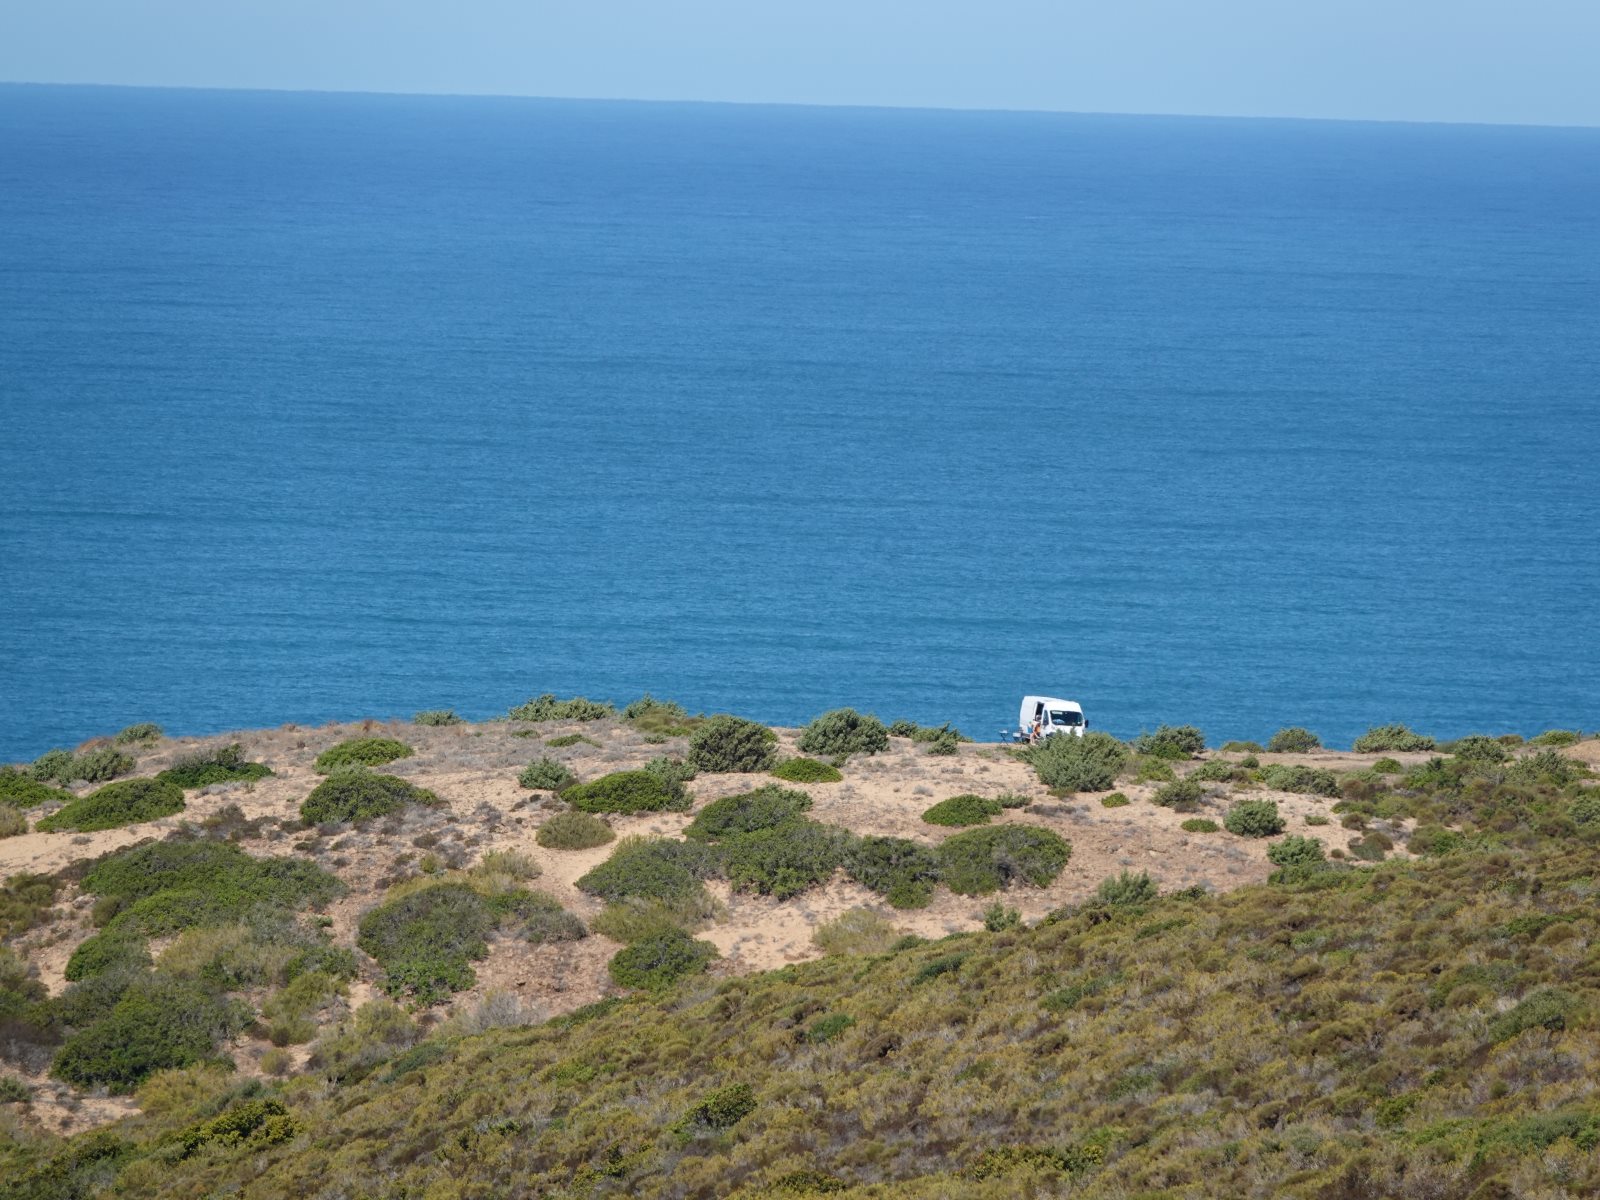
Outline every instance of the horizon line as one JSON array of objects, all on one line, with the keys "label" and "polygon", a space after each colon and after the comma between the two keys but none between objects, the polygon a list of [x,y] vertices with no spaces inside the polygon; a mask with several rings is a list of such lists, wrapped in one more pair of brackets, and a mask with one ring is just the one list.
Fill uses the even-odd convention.
[{"label": "horizon line", "polygon": [[260,86],[226,86],[199,84],[152,84],[0,79],[0,88],[119,89],[123,90],[209,92],[284,95],[389,97],[617,104],[776,108],[1085,117],[1398,125],[1589,131],[1600,129],[1600,124],[1480,120],[1447,120],[1398,117],[1356,117],[1035,108],[1003,106],[969,106],[807,101],[540,95],[527,93],[392,90],[361,88],[307,88]]}]

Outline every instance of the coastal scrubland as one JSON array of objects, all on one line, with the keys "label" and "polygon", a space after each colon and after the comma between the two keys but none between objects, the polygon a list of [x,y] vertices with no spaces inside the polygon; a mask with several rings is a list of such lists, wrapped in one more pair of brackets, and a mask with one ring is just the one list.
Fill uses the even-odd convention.
[{"label": "coastal scrubland", "polygon": [[1162,725],[1127,742],[1098,733],[1030,748],[972,743],[957,730],[834,709],[802,729],[776,729],[647,697],[626,707],[544,694],[488,723],[433,709],[414,719],[171,739],[150,724],[0,771],[0,1090],[0,1196],[955,1196],[1577,1197],[1600,1192],[1599,982],[1600,742],[1573,731],[1440,742],[1400,725],[1376,723],[1351,752],[1331,750],[1306,726],[1214,750],[1194,725]]}]

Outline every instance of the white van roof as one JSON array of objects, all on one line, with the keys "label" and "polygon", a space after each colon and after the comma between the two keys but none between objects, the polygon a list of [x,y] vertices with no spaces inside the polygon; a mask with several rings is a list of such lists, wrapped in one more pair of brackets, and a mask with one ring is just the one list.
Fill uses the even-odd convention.
[{"label": "white van roof", "polygon": [[1076,711],[1081,713],[1082,709],[1078,702],[1053,697],[1029,695],[1022,699],[1022,709],[1031,709],[1041,704],[1048,709],[1063,709],[1069,711]]}]

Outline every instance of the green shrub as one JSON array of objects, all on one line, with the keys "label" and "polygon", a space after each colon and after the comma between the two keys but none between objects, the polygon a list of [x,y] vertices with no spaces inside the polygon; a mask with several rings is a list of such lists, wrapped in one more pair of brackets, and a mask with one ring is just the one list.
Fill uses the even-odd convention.
[{"label": "green shrub", "polygon": [[1141,734],[1132,744],[1138,753],[1168,760],[1184,760],[1195,757],[1204,752],[1205,748],[1204,736],[1200,730],[1192,725],[1174,726],[1161,725],[1153,733]]},{"label": "green shrub", "polygon": [[1490,1022],[1488,1032],[1491,1043],[1499,1043],[1510,1039],[1529,1029],[1563,1030],[1569,1019],[1578,1013],[1582,1006],[1577,997],[1560,989],[1545,988],[1531,994],[1510,1010],[1499,1015]]},{"label": "green shrub", "polygon": [[1124,794],[1120,792],[1113,792],[1108,795],[1101,798],[1100,804],[1106,808],[1113,808],[1127,806],[1130,802],[1129,798]]},{"label": "green shrub", "polygon": [[102,747],[80,755],[62,750],[52,750],[41,756],[31,766],[30,773],[36,780],[66,784],[75,782],[102,783],[134,770],[137,764],[131,756],[109,747]]},{"label": "green shrub", "polygon": [[718,854],[714,849],[695,843],[674,840],[631,837],[622,840],[609,858],[578,879],[575,886],[586,893],[614,902],[637,898],[671,903],[690,899],[703,892],[702,881],[719,874]]},{"label": "green shrub", "polygon": [[580,744],[587,745],[593,748],[601,748],[601,743],[584,734],[576,732],[549,738],[545,744],[553,748],[566,748]]},{"label": "green shrub", "polygon": [[860,713],[851,708],[842,708],[823,713],[802,729],[798,742],[799,749],[808,754],[845,755],[858,753],[872,755],[888,748],[888,730],[877,717]]},{"label": "green shrub", "polygon": [[688,761],[697,771],[709,773],[748,773],[768,770],[773,764],[776,735],[764,725],[726,714],[710,717],[694,731],[689,740]]},{"label": "green shrub", "polygon": [[540,846],[553,849],[578,850],[595,848],[615,840],[616,834],[604,820],[585,812],[571,811],[555,815],[537,829],[536,840]]},{"label": "green shrub", "polygon": [[648,990],[661,990],[687,976],[703,972],[718,955],[715,947],[710,943],[695,939],[681,930],[667,929],[628,945],[614,956],[607,968],[611,977],[618,986]]},{"label": "green shrub", "polygon": [[89,795],[75,800],[36,823],[37,830],[51,832],[64,830],[95,831],[156,819],[182,811],[185,807],[182,789],[170,783],[148,778],[127,780],[105,785]]},{"label": "green shrub", "polygon": [[10,1103],[27,1104],[31,1103],[33,1095],[33,1089],[20,1079],[8,1075],[0,1077],[0,1104]]},{"label": "green shrub", "polygon": [[9,767],[2,767],[0,771],[0,804],[20,809],[34,807],[46,803],[69,803],[75,799],[73,792],[48,786],[28,774]]},{"label": "green shrub", "polygon": [[123,930],[112,930],[91,935],[77,946],[69,958],[64,971],[64,978],[72,983],[114,970],[129,970],[138,973],[148,970],[153,964],[145,940],[136,934]]},{"label": "green shrub", "polygon": [[316,1015],[338,996],[343,986],[339,980],[326,972],[310,971],[298,976],[263,1002],[261,1016],[268,1026],[268,1039],[277,1047],[301,1044],[311,1041],[317,1034]]},{"label": "green shrub", "polygon": [[805,757],[792,757],[781,762],[770,772],[783,781],[806,783],[838,782],[843,779],[842,773],[835,767],[817,760]]},{"label": "green shrub", "polygon": [[173,1136],[174,1158],[181,1160],[192,1156],[207,1146],[218,1146],[256,1151],[275,1144],[292,1140],[301,1130],[281,1101],[269,1098],[247,1100],[233,1106],[221,1115],[189,1127]]},{"label": "green shrub", "polygon": [[1225,753],[1257,754],[1265,752],[1265,748],[1259,743],[1252,741],[1243,741],[1235,740],[1224,743],[1220,749]]},{"label": "green shrub", "polygon": [[300,811],[302,819],[313,824],[359,822],[400,810],[410,804],[433,806],[440,802],[433,792],[396,777],[353,767],[339,770],[317,785],[302,804]]},{"label": "green shrub", "polygon": [[843,1013],[830,1013],[817,1018],[807,1028],[802,1036],[803,1041],[813,1044],[825,1044],[839,1036],[857,1023],[855,1018]]},{"label": "green shrub", "polygon": [[902,934],[887,919],[871,909],[858,907],[847,910],[832,920],[819,924],[813,932],[812,940],[820,950],[829,955],[867,955],[889,953],[902,939]]},{"label": "green shrub", "polygon": [[1267,745],[1267,751],[1275,753],[1305,753],[1319,749],[1321,745],[1320,739],[1317,735],[1302,727],[1289,727],[1280,730],[1272,736]]},{"label": "green shrub", "polygon": [[1254,837],[1264,837],[1275,836],[1283,831],[1283,823],[1276,802],[1261,800],[1244,800],[1235,803],[1229,810],[1224,820],[1224,826],[1230,832],[1239,836]]},{"label": "green shrub", "polygon": [[162,728],[157,724],[147,722],[131,725],[118,732],[112,740],[118,745],[143,745],[160,740],[164,735]]},{"label": "green shrub", "polygon": [[953,953],[934,957],[923,962],[911,979],[912,986],[927,983],[946,975],[957,974],[971,955],[964,953]]},{"label": "green shrub", "polygon": [[655,776],[668,788],[680,788],[697,777],[697,770],[685,760],[668,756],[658,756],[646,762],[642,770]]},{"label": "green shrub", "polygon": [[0,888],[0,940],[18,936],[45,922],[51,910],[59,884],[54,876],[22,872],[10,877]]},{"label": "green shrub", "polygon": [[557,700],[553,693],[544,693],[510,710],[507,715],[509,720],[530,723],[539,723],[563,720],[588,722],[602,719],[615,715],[615,710],[612,704],[592,701],[584,697],[576,697],[566,700]]},{"label": "green shrub", "polygon": [[220,783],[257,780],[274,774],[265,764],[245,761],[241,744],[237,743],[207,751],[202,751],[181,758],[170,768],[159,773],[155,778],[175,784],[182,789],[193,789]]},{"label": "green shrub", "polygon": [[1218,831],[1219,827],[1214,821],[1204,818],[1189,818],[1181,823],[1181,827],[1184,831],[1192,833],[1212,833]]},{"label": "green shrub", "polygon": [[896,909],[913,909],[927,906],[940,876],[939,856],[932,848],[910,840],[894,837],[867,836],[862,838],[851,847],[844,864],[849,875],[863,886],[883,897]]},{"label": "green shrub", "polygon": [[114,1094],[129,1093],[154,1071],[188,1066],[215,1055],[217,1042],[240,1031],[250,1018],[247,1007],[217,996],[197,984],[155,976],[132,983],[104,1017],[66,1038],[52,1065],[52,1074],[80,1088],[104,1086]]},{"label": "green shrub", "polygon": [[1124,870],[1118,876],[1105,878],[1097,887],[1095,898],[1099,903],[1113,907],[1133,907],[1149,903],[1157,898],[1159,889],[1146,871],[1136,875]]},{"label": "green shrub", "polygon": [[1164,784],[1152,795],[1152,802],[1159,806],[1169,808],[1179,812],[1189,812],[1197,809],[1205,796],[1205,788],[1193,779],[1183,779]]},{"label": "green shrub", "polygon": [[321,1034],[314,1047],[306,1065],[333,1082],[352,1083],[364,1078],[377,1066],[413,1044],[419,1035],[418,1029],[405,1012],[389,1000],[381,999],[360,1006],[350,1019]]},{"label": "green shrub", "polygon": [[921,727],[913,721],[902,719],[893,722],[887,728],[887,733],[892,737],[914,738]]},{"label": "green shrub", "polygon": [[1021,756],[1034,768],[1041,782],[1048,787],[1070,792],[1101,791],[1109,789],[1128,762],[1128,747],[1110,735],[1096,731],[1081,736],[1055,735],[1020,752]]},{"label": "green shrub", "polygon": [[1435,739],[1414,733],[1401,723],[1372,727],[1352,744],[1354,751],[1360,753],[1408,752],[1432,751],[1436,748]]},{"label": "green shrub", "polygon": [[812,799],[803,792],[771,785],[766,785],[753,791],[719,799],[707,805],[684,830],[684,836],[699,841],[708,842],[794,824],[812,807]]},{"label": "green shrub", "polygon": [[1284,868],[1317,864],[1325,862],[1324,846],[1320,839],[1291,835],[1268,846],[1267,857],[1272,864]]},{"label": "green shrub", "polygon": [[1579,826],[1593,825],[1600,821],[1600,789],[1585,791],[1575,799],[1568,808],[1568,816]]},{"label": "green shrub", "polygon": [[518,782],[521,787],[532,790],[546,790],[558,792],[576,783],[578,778],[564,764],[547,756],[529,762],[518,776]]},{"label": "green shrub", "polygon": [[1058,876],[1070,858],[1071,845],[1052,831],[1021,825],[1004,825],[978,828],[949,837],[939,845],[937,852],[943,881],[958,895],[987,895],[1018,881],[1040,888],[1046,886]]},{"label": "green shrub", "polygon": [[729,838],[722,845],[723,871],[735,891],[753,891],[787,900],[827,881],[844,862],[854,839],[847,830],[808,821],[800,821]]},{"label": "green shrub", "polygon": [[1176,781],[1178,777],[1170,762],[1159,758],[1149,757],[1139,757],[1135,763],[1134,782],[1139,783],[1159,782],[1168,783]]},{"label": "green shrub", "polygon": [[663,738],[691,735],[696,727],[703,722],[704,717],[691,717],[681,705],[674,702],[657,700],[648,694],[629,704],[623,711],[622,716],[649,737]]},{"label": "green shrub", "polygon": [[476,977],[469,963],[487,956],[487,938],[499,921],[484,898],[465,884],[445,882],[386,901],[362,916],[356,943],[385,969],[384,990],[396,997],[410,993],[420,1005],[434,1004],[447,998],[449,993],[472,987]]},{"label": "green shrub", "polygon": [[1261,776],[1266,786],[1274,790],[1293,793],[1336,797],[1340,795],[1339,779],[1333,771],[1298,765],[1275,764],[1265,768]]},{"label": "green shrub", "polygon": [[1222,759],[1211,759],[1199,765],[1185,777],[1196,782],[1214,782],[1223,783],[1241,781],[1249,778],[1248,773],[1235,764]]},{"label": "green shrub", "polygon": [[1008,908],[1001,902],[996,901],[985,909],[983,915],[983,922],[985,930],[992,933],[1005,932],[1023,927],[1019,910]]},{"label": "green shrub", "polygon": [[972,794],[962,794],[939,802],[924,811],[921,819],[928,824],[958,827],[985,824],[1003,811],[1002,806],[995,800]]},{"label": "green shrub", "polygon": [[568,911],[554,898],[539,892],[519,890],[508,907],[510,914],[519,921],[518,934],[522,939],[534,945],[552,944],[581,940],[589,934],[580,919]]},{"label": "green shrub", "polygon": [[1375,761],[1369,769],[1375,773],[1386,775],[1399,775],[1405,773],[1405,766],[1393,758],[1383,757]]},{"label": "green shrub", "polygon": [[317,773],[326,775],[345,767],[373,767],[410,757],[415,753],[411,747],[395,739],[370,737],[350,739],[339,743],[322,752],[315,760],[314,767]]},{"label": "green shrub", "polygon": [[1511,757],[1510,751],[1496,739],[1483,735],[1469,735],[1452,743],[1445,749],[1457,759],[1468,762],[1494,764],[1502,763]]},{"label": "green shrub", "polygon": [[689,807],[689,798],[681,785],[668,785],[656,774],[642,770],[614,772],[588,783],[575,785],[563,792],[563,798],[576,809],[584,812],[627,814],[650,811],[683,811]]},{"label": "green shrub", "polygon": [[1330,824],[1329,818],[1321,814],[1313,813],[1307,815],[1304,819],[1307,826],[1325,826]]},{"label": "green shrub", "polygon": [[1535,753],[1518,759],[1506,768],[1505,776],[1508,783],[1534,786],[1565,787],[1583,778],[1587,772],[1583,766],[1554,749],[1544,749]]},{"label": "green shrub", "polygon": [[1393,849],[1393,840],[1378,830],[1369,830],[1365,836],[1350,843],[1349,849],[1352,855],[1361,860],[1372,862],[1383,861],[1389,851]]},{"label": "green shrub", "polygon": [[28,831],[28,820],[19,809],[6,805],[0,805],[0,838],[6,838],[23,835]]},{"label": "green shrub", "polygon": [[1569,730],[1551,729],[1529,739],[1531,745],[1557,747],[1568,746],[1578,743],[1581,739],[1581,734],[1577,731]]},{"label": "green shrub", "polygon": [[464,721],[451,709],[422,710],[414,714],[413,723],[420,726],[431,727],[444,727],[460,725]]},{"label": "green shrub", "polygon": [[740,1083],[720,1088],[707,1093],[703,1100],[683,1115],[674,1127],[679,1131],[720,1130],[731,1128],[755,1110],[757,1104],[750,1084]]}]

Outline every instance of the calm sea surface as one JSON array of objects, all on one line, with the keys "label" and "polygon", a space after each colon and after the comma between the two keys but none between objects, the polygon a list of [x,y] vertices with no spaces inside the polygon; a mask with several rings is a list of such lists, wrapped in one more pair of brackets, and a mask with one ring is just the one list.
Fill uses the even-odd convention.
[{"label": "calm sea surface", "polygon": [[1094,723],[1125,735],[1164,721],[1195,721],[1216,741],[1303,722],[1340,744],[1374,722],[1400,720],[1440,735],[1600,725],[1600,131],[432,98],[0,87],[0,758],[23,758],[143,719],[188,733],[449,707],[482,718],[543,690],[625,700],[644,692],[791,723],[840,703],[994,735],[1027,690],[1080,698]]}]

